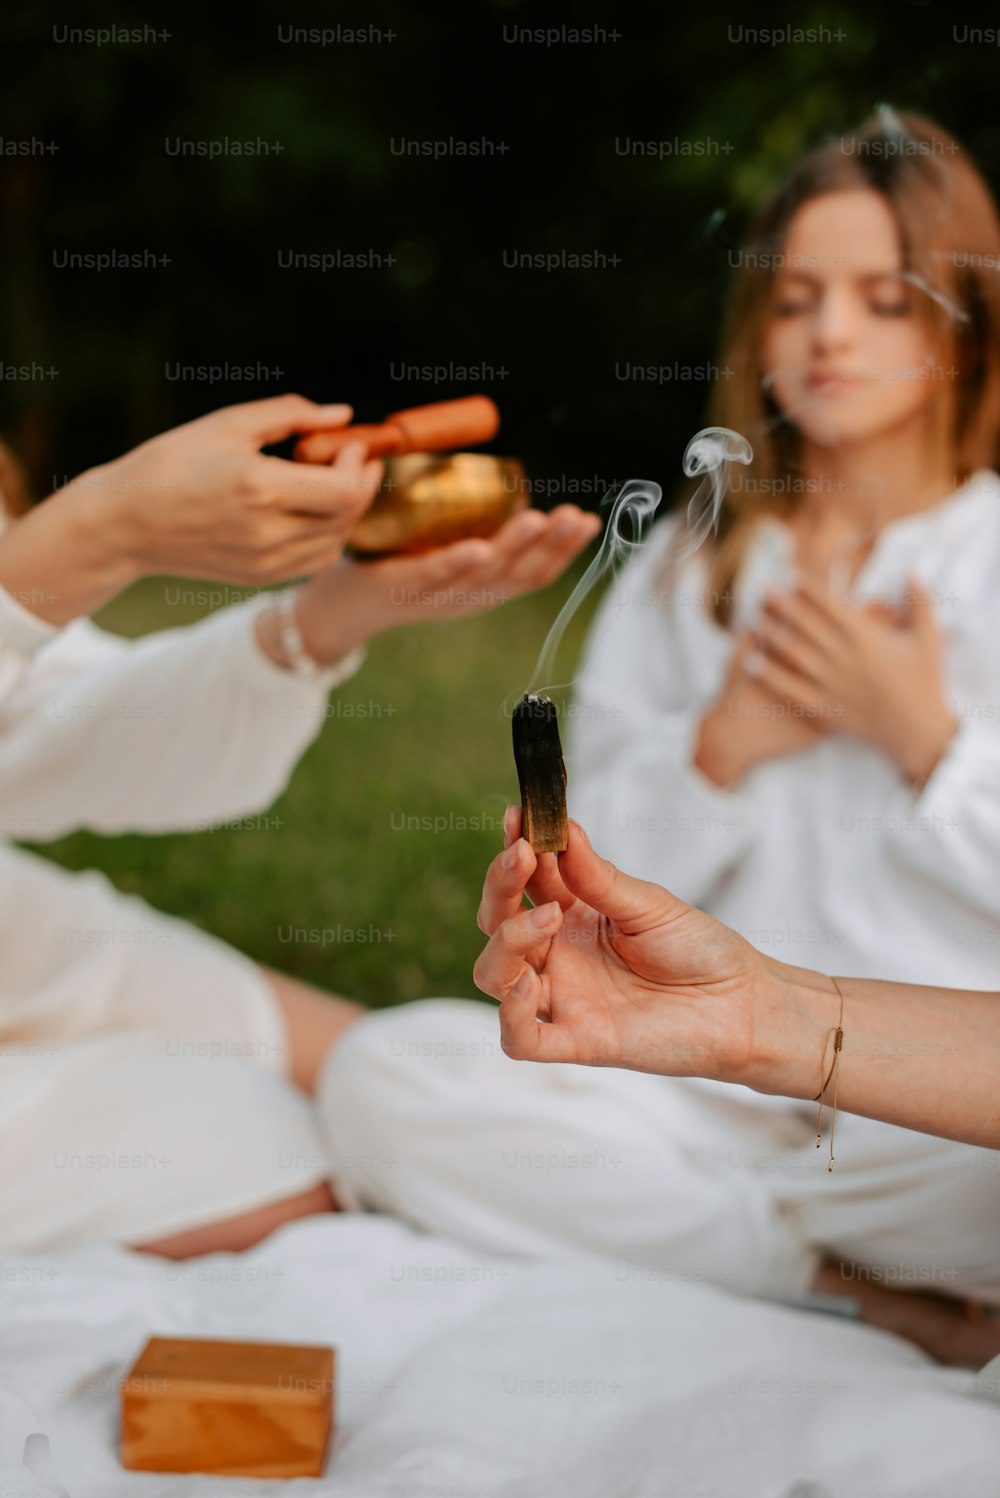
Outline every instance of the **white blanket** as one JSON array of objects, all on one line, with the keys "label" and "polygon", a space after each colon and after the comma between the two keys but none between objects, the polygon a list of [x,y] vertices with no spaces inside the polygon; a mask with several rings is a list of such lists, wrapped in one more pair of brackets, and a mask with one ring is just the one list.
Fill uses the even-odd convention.
[{"label": "white blanket", "polygon": [[[418,1235],[387,1218],[345,1215],[302,1220],[245,1255],[216,1255],[176,1265],[105,1245],[43,1259],[13,1256],[0,1260],[0,1494],[52,1492],[19,1466],[26,1436],[41,1431],[50,1437],[55,1470],[70,1498],[247,1498],[287,1494],[366,1498],[792,1498],[1000,1498],[1000,1401],[976,1390],[973,1375],[939,1368],[902,1340],[830,1317],[770,1305],[611,1262],[577,1259],[560,1264],[482,1258],[441,1238]],[[151,1333],[333,1344],[338,1349],[337,1428],[324,1479],[289,1482],[126,1473],[117,1462],[118,1380]]]}]

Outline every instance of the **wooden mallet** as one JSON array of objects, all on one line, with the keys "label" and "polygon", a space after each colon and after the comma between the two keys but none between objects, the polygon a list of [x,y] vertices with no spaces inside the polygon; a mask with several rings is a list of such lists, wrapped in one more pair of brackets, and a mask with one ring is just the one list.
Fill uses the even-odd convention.
[{"label": "wooden mallet", "polygon": [[485,396],[477,395],[413,408],[389,415],[382,423],[353,425],[331,430],[312,432],[299,438],[295,448],[295,456],[298,460],[314,463],[330,463],[349,442],[360,441],[365,443],[369,457],[373,457],[460,449],[490,441],[499,430],[499,411],[494,402]]}]

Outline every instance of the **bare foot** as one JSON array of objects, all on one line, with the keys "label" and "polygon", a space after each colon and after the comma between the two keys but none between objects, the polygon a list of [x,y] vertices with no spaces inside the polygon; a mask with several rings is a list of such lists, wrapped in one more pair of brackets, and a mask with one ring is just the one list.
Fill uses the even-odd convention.
[{"label": "bare foot", "polygon": [[281,1200],[240,1216],[213,1223],[152,1242],[131,1245],[135,1250],[174,1259],[185,1259],[217,1252],[242,1252],[252,1247],[287,1223],[304,1216],[337,1211],[338,1207],[329,1185],[324,1182],[297,1196]]},{"label": "bare foot", "polygon": [[980,1303],[928,1293],[893,1290],[867,1279],[845,1278],[838,1264],[824,1264],[818,1272],[812,1288],[825,1294],[842,1295],[860,1302],[863,1321],[909,1340],[943,1364],[978,1370],[1000,1353],[1000,1322],[989,1315]]}]

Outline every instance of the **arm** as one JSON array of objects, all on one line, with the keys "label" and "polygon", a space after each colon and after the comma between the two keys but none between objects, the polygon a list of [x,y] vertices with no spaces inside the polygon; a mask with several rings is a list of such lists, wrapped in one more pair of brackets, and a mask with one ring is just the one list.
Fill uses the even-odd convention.
[{"label": "arm", "polygon": [[[581,828],[573,824],[567,853],[538,859],[524,840],[517,838],[489,869],[479,922],[490,939],[475,968],[478,987],[501,1001],[502,1046],[511,1057],[623,1067],[671,1075],[700,1075],[797,1098],[815,1100],[829,1063],[831,1034],[839,1022],[840,1000],[829,978],[766,958],[729,929],[655,885],[632,879],[595,854]],[[1000,1149],[1000,996],[852,979],[839,980],[845,996],[837,1107],[895,1124]],[[520,820],[514,813],[508,831],[516,839]],[[524,892],[535,902],[535,909],[521,909]]]},{"label": "arm", "polygon": [[[762,636],[768,653],[761,670],[774,689],[786,691],[805,707],[835,708],[838,730],[852,734],[882,751],[898,772],[883,807],[884,832],[895,861],[990,916],[1000,915],[1000,883],[994,875],[1000,859],[1000,728],[996,720],[996,704],[965,700],[959,717],[945,693],[943,647],[931,598],[915,580],[909,582],[906,612],[901,618],[885,607],[857,607],[831,597],[826,590],[806,586],[795,592],[771,595],[762,623]],[[995,608],[978,622],[978,635],[984,640],[995,640],[1000,614]]]},{"label": "arm", "polygon": [[466,542],[423,556],[357,566],[340,559],[349,526],[371,498],[381,469],[352,444],[331,468],[295,464],[262,455],[259,448],[293,432],[348,419],[349,407],[321,408],[294,396],[224,410],[153,440],[121,460],[74,482],[0,536],[0,826],[16,835],[45,840],[82,825],[104,832],[199,827],[269,805],[322,720],[330,674],[305,680],[289,670],[274,607],[231,609],[193,628],[166,631],[129,644],[79,621],[60,635],[59,624],[105,601],[134,578],[150,571],[255,581],[316,570],[298,597],[296,609],[305,649],[320,669],[349,654],[337,675],[359,663],[355,648],[374,635],[415,619],[471,612],[554,580],[599,526],[573,506],[518,516],[493,540]]},{"label": "arm", "polygon": [[[531,508],[515,516],[491,537],[466,539],[419,554],[392,556],[376,561],[354,562],[345,557],[310,580],[299,593],[295,612],[307,653],[322,664],[378,635],[415,623],[453,618],[492,610],[527,592],[546,587],[556,579],[600,529],[600,518],[565,504],[546,514]],[[258,635],[261,645],[276,660],[283,660],[273,618],[263,617]]]},{"label": "arm", "polygon": [[923,788],[900,785],[886,805],[887,836],[892,855],[900,865],[954,893],[987,918],[1000,918],[1000,879],[996,876],[1000,861],[1000,724],[968,717],[961,721]]},{"label": "arm", "polygon": [[305,649],[321,670],[310,680],[288,669],[275,609],[264,594],[260,604],[232,607],[195,626],[160,632],[135,642],[119,640],[80,620],[61,633],[29,614],[18,622],[46,647],[5,682],[0,660],[0,826],[11,835],[44,841],[83,825],[99,832],[192,830],[269,806],[321,725],[332,676],[321,669],[340,660],[339,679],[361,661],[356,649],[376,634],[414,620],[493,607],[505,598],[552,581],[593,534],[598,520],[567,506],[548,517],[533,512],[516,517],[491,541],[463,542],[423,556],[326,568],[299,592],[296,611]]},{"label": "arm", "polygon": [[81,475],[0,535],[0,585],[11,599],[55,626],[95,610],[140,576],[161,573],[259,584],[307,574],[337,559],[352,524],[372,499],[382,465],[366,462],[362,445],[351,443],[332,467],[314,468],[262,454],[261,447],[313,428],[347,423],[351,413],[346,405],[322,407],[293,394],[220,410],[154,438],[119,459]]},{"label": "arm", "polygon": [[159,832],[204,828],[267,807],[284,788],[293,767],[323,722],[329,678],[304,679],[269,660],[254,639],[259,610],[252,603],[227,608],[194,625],[155,633],[134,642],[114,637],[81,619],[62,631],[25,667],[0,697],[0,828],[9,835],[44,842],[81,827],[108,834],[130,831]]},{"label": "arm", "polygon": [[[844,1042],[837,1105],[868,1117],[976,1145],[1000,1149],[1000,994],[843,978],[837,979],[844,994]],[[816,1097],[816,1017],[831,1015],[831,995],[814,972],[769,961],[770,979],[760,1005],[752,1084],[758,1091],[807,1098]]]},{"label": "arm", "polygon": [[60,626],[101,604],[146,572],[163,572],[263,582],[339,556],[350,526],[374,493],[381,465],[366,463],[363,448],[353,444],[331,469],[315,470],[261,454],[260,447],[306,429],[347,421],[351,411],[287,396],[219,411],[147,442],[120,460],[89,472],[0,533],[0,826],[17,835],[44,840],[83,825],[104,831],[195,826],[241,814],[271,800],[320,722],[322,694],[269,663],[256,645],[244,610],[188,631],[169,631],[136,644],[115,640],[80,620],[61,633]]}]

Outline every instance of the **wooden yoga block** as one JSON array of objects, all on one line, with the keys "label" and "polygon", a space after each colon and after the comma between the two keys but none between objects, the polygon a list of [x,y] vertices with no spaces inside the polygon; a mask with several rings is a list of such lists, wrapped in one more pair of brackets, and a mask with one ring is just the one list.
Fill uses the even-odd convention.
[{"label": "wooden yoga block", "polygon": [[283,1478],[321,1475],[333,1421],[335,1351],[329,1347],[163,1337],[152,1337],[119,1386],[121,1401],[120,1453],[123,1467],[134,1470]]}]

